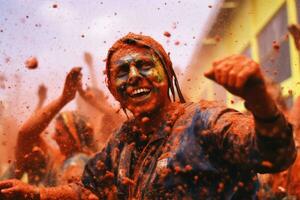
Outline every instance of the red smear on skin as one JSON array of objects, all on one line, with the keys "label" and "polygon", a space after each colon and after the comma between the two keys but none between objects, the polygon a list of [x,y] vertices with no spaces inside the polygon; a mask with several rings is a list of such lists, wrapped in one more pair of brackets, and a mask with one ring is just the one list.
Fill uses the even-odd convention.
[{"label": "red smear on skin", "polygon": [[166,31],[164,32],[164,36],[168,37],[172,37],[171,36],[170,32]]},{"label": "red smear on skin", "polygon": [[29,69],[36,69],[38,66],[38,61],[36,57],[32,57],[28,58],[25,62],[25,67]]}]

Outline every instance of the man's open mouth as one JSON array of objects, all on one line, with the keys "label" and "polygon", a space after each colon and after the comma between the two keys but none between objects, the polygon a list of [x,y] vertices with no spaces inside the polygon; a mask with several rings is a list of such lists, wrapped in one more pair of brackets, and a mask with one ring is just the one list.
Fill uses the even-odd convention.
[{"label": "man's open mouth", "polygon": [[138,88],[140,89],[136,89],[131,92],[130,97],[134,98],[138,97],[142,97],[148,95],[151,91],[151,89],[145,88]]}]

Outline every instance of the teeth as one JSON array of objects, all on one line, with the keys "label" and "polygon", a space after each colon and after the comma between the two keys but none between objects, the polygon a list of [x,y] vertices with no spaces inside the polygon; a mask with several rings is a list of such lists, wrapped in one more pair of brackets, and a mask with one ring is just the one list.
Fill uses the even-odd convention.
[{"label": "teeth", "polygon": [[151,89],[143,88],[139,88],[141,89],[137,89],[133,91],[131,95],[135,95],[143,92],[149,92],[150,90]]}]

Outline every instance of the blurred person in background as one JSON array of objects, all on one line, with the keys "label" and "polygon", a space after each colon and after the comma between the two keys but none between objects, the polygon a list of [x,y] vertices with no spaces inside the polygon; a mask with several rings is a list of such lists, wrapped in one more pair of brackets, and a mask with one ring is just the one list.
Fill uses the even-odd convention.
[{"label": "blurred person in background", "polygon": [[[20,178],[27,174],[28,183],[38,185],[52,186],[78,180],[81,175],[85,163],[95,150],[93,130],[85,118],[73,111],[59,113],[64,106],[74,99],[78,88],[81,84],[81,76],[80,68],[73,68],[68,74],[66,78],[64,88],[62,94],[56,99],[44,106],[42,106],[46,96],[46,87],[40,86],[38,94],[39,100],[36,110],[23,124],[20,129],[18,135],[15,155],[16,159],[15,166],[15,177]],[[51,135],[60,149],[55,148],[46,136],[48,133],[46,129],[50,123],[57,114],[55,121],[55,132]]]},{"label": "blurred person in background", "polygon": [[110,135],[115,132],[120,125],[125,121],[124,116],[120,112],[115,110],[108,101],[108,97],[105,94],[103,90],[101,90],[97,83],[97,78],[93,61],[93,58],[91,54],[85,51],[84,56],[84,60],[88,67],[89,71],[89,79],[91,83],[89,86],[88,84],[85,90],[82,86],[78,88],[79,95],[76,99],[77,107],[78,112],[82,115],[88,118],[89,122],[91,123],[95,133],[95,139],[97,142],[97,148],[101,149],[105,144]]}]

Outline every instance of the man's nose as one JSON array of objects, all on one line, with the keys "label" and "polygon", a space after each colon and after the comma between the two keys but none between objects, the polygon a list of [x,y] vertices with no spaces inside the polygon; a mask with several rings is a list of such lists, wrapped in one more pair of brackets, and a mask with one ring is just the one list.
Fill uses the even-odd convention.
[{"label": "man's nose", "polygon": [[130,65],[129,71],[128,82],[130,84],[135,84],[141,77],[141,75],[139,71],[135,65]]}]

